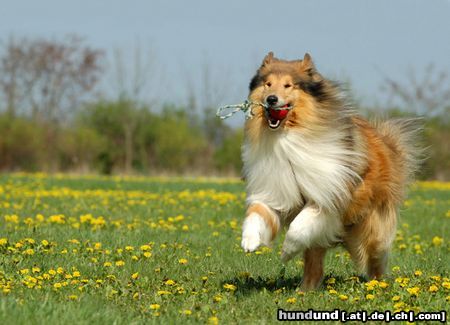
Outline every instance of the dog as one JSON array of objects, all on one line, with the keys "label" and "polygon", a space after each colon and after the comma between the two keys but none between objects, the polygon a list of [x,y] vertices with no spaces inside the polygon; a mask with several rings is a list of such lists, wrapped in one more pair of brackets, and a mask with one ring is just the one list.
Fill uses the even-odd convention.
[{"label": "dog", "polygon": [[269,245],[283,226],[287,228],[281,254],[282,261],[287,262],[300,253],[304,253],[304,273],[300,289],[305,291],[319,288],[323,277],[324,259],[327,249],[342,243],[349,252],[356,265],[370,279],[381,278],[386,269],[388,256],[396,231],[399,208],[404,199],[407,186],[412,180],[419,163],[420,149],[416,146],[420,122],[415,119],[396,119],[372,124],[356,114],[340,85],[323,77],[316,68],[310,55],[305,53],[303,60],[288,61],[276,58],[271,51],[265,58],[250,83],[249,102],[262,104],[252,106],[253,118],[246,120],[244,141],[242,149],[243,171],[247,193],[247,209],[243,227],[241,247],[248,253],[263,245]]}]

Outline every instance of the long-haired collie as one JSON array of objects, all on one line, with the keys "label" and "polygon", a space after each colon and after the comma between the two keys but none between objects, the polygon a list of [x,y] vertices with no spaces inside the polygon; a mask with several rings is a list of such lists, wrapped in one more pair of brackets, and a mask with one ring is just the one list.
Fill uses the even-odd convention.
[{"label": "long-haired collie", "polygon": [[304,257],[304,273],[301,290],[310,290],[319,287],[323,276],[323,262],[327,249],[342,242],[357,265],[370,278],[380,278],[385,270],[389,251],[395,234],[399,207],[403,200],[406,186],[411,180],[417,165],[418,150],[416,146],[417,120],[399,119],[372,124],[354,113],[351,109],[347,99],[337,84],[324,78],[316,69],[309,54],[301,60],[289,61],[278,59],[270,51],[250,83],[249,101],[263,104],[253,107],[253,117],[246,122],[243,150],[244,174],[247,184],[247,213],[243,224],[242,247],[247,252],[252,252],[262,245],[269,245],[283,225],[287,227],[281,258],[285,263],[303,251]]}]

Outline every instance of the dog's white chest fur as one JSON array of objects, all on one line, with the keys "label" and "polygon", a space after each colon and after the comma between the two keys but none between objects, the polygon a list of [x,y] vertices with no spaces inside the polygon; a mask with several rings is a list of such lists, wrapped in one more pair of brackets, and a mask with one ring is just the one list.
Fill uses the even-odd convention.
[{"label": "dog's white chest fur", "polygon": [[247,203],[262,202],[276,210],[286,211],[303,206],[303,200],[312,201],[320,207],[330,210],[335,209],[339,201],[349,199],[348,185],[354,178],[355,174],[349,167],[349,158],[355,155],[336,143],[340,136],[339,132],[329,134],[318,139],[307,139],[300,132],[285,131],[267,135],[256,144],[247,141],[243,147],[244,172],[247,179]]}]

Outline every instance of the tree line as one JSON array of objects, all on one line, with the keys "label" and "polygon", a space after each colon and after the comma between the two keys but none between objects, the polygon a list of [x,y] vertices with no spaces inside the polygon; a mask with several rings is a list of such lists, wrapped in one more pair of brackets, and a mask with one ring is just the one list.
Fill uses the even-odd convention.
[{"label": "tree line", "polygon": [[[104,96],[100,88],[106,73],[105,51],[87,46],[81,38],[71,36],[61,40],[12,38],[0,43],[0,171],[13,171],[82,172],[110,174],[115,173],[240,175],[241,166],[240,149],[243,138],[242,128],[232,128],[215,116],[216,104],[213,99],[201,107],[193,108],[197,101],[192,95],[184,106],[171,103],[154,104],[138,99],[146,76],[137,75],[131,91],[120,90],[115,96]],[[428,159],[424,161],[421,178],[450,179],[450,120],[450,87],[448,74],[429,66],[421,83],[414,77],[410,77],[411,84],[402,84],[386,78],[384,86],[394,100],[389,107],[382,110],[386,115],[426,115],[424,138]],[[135,56],[136,70],[142,72],[139,56]],[[360,108],[369,115],[375,112],[375,108]]]}]

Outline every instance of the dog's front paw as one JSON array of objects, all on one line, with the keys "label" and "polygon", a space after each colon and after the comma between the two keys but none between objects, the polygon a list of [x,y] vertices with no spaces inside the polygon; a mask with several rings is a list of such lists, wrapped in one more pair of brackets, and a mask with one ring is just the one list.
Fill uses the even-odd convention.
[{"label": "dog's front paw", "polygon": [[257,232],[251,232],[253,233],[247,232],[249,233],[244,233],[242,238],[241,245],[245,252],[252,252],[256,250],[262,244],[261,241],[260,234]]},{"label": "dog's front paw", "polygon": [[288,231],[282,248],[281,259],[283,263],[287,263],[289,261],[304,249],[302,242],[298,240],[296,240],[296,234],[291,233]]}]

